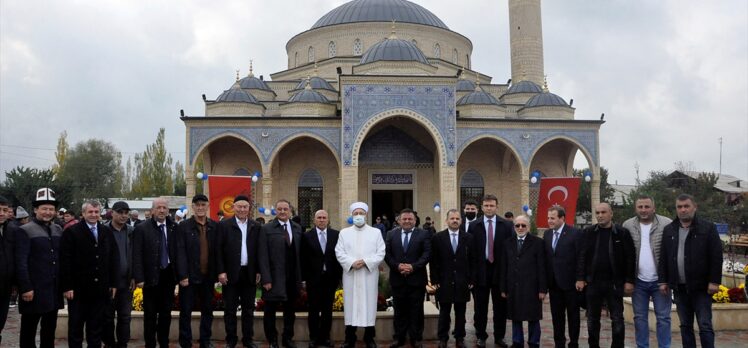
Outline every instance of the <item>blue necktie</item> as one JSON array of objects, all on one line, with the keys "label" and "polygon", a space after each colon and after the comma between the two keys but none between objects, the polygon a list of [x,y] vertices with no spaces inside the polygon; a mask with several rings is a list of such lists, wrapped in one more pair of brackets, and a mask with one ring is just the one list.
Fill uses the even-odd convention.
[{"label": "blue necktie", "polygon": [[558,242],[559,236],[559,231],[557,230],[552,234],[554,234],[552,246],[554,253]]},{"label": "blue necktie", "polygon": [[458,234],[455,233],[451,234],[452,239],[451,241],[453,252],[454,253],[456,254],[458,244],[457,243],[456,237],[457,235]]},{"label": "blue necktie", "polygon": [[411,231],[406,231],[405,234],[405,238],[403,244],[403,248],[406,253],[408,249],[409,239],[409,235]]},{"label": "blue necktie", "polygon": [[98,242],[98,235],[96,226],[92,226],[94,227],[91,227],[91,231],[96,242]]},{"label": "blue necktie", "polygon": [[160,263],[161,269],[165,269],[168,265],[169,264],[168,251],[166,229],[166,224],[161,224],[160,227],[162,233],[161,234],[161,242],[160,259]]}]

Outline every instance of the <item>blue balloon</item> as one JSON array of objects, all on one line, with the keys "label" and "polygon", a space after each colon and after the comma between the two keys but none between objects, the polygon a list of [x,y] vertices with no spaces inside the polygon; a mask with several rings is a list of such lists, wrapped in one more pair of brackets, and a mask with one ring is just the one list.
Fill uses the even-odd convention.
[{"label": "blue balloon", "polygon": [[254,176],[257,176],[258,178],[261,177],[261,173],[259,171],[255,171],[257,172],[254,172]]},{"label": "blue balloon", "polygon": [[528,205],[523,205],[522,210],[523,208],[523,211],[527,212],[529,209]]},{"label": "blue balloon", "polygon": [[186,205],[182,205],[179,207],[180,208],[178,209],[183,211],[187,209],[187,206]]},{"label": "blue balloon", "polygon": [[271,213],[272,215],[276,215],[276,211],[273,207],[273,209],[271,209]]},{"label": "blue balloon", "polygon": [[351,215],[347,220],[348,224],[353,224],[353,218]]},{"label": "blue balloon", "polygon": [[265,210],[265,208],[263,207],[259,207],[258,210],[259,212],[264,214]]},{"label": "blue balloon", "polygon": [[207,180],[208,178],[208,174],[203,174],[202,180]]}]

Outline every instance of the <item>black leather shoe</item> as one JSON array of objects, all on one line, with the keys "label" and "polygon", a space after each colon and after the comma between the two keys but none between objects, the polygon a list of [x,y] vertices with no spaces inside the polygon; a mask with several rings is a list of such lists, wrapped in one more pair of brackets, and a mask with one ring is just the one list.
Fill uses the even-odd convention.
[{"label": "black leather shoe", "polygon": [[330,348],[334,347],[333,343],[329,340],[323,340],[325,341],[320,341],[316,343],[316,346],[320,348]]},{"label": "black leather shoe", "polygon": [[288,348],[297,348],[297,347],[293,341],[289,339],[284,339],[282,342],[283,347]]},{"label": "black leather shoe", "polygon": [[390,344],[389,348],[400,348],[404,347],[405,344],[404,343],[396,342],[392,342],[394,343]]},{"label": "black leather shoe", "polygon": [[412,341],[411,344],[412,348],[423,348],[423,346],[422,341]]},{"label": "black leather shoe", "polygon": [[279,346],[277,342],[269,342],[269,348],[279,348]]},{"label": "black leather shoe", "polygon": [[466,346],[464,340],[465,339],[456,339],[456,348],[466,348]]},{"label": "black leather shoe", "polygon": [[308,345],[308,348],[316,348],[318,347],[317,343],[313,342],[315,341],[310,341]]},{"label": "black leather shoe", "polygon": [[244,347],[247,348],[258,348],[256,344],[254,342],[250,342],[248,343],[244,343]]},{"label": "black leather shoe", "polygon": [[448,346],[448,341],[446,341],[440,340],[438,344],[438,348],[447,348]]},{"label": "black leather shoe", "polygon": [[366,348],[377,348],[377,345],[375,341],[373,340],[368,340],[370,341],[365,341]]},{"label": "black leather shoe", "polygon": [[484,348],[486,347],[486,343],[485,339],[477,339],[476,344],[476,346],[480,348]]},{"label": "black leather shoe", "polygon": [[355,342],[343,342],[345,343],[341,344],[340,348],[355,348],[356,345]]},{"label": "black leather shoe", "polygon": [[497,340],[496,342],[496,346],[502,348],[508,348],[508,345],[502,340]]}]

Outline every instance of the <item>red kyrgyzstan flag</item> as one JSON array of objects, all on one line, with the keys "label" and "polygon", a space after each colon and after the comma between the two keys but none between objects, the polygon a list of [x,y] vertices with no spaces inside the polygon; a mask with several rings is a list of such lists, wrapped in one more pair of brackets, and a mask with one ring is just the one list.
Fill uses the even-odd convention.
[{"label": "red kyrgyzstan flag", "polygon": [[561,177],[557,178],[545,177],[540,179],[540,187],[536,217],[536,225],[540,228],[548,228],[547,216],[549,208],[554,205],[558,205],[564,208],[566,213],[565,223],[569,225],[574,225],[577,201],[579,193],[580,182],[580,178],[574,177]]},{"label": "red kyrgyzstan flag", "polygon": [[210,207],[210,217],[218,222],[218,210],[224,211],[224,218],[234,217],[233,206],[234,198],[239,195],[245,195],[252,201],[251,192],[251,177],[245,176],[233,176],[209,175],[208,180]]}]

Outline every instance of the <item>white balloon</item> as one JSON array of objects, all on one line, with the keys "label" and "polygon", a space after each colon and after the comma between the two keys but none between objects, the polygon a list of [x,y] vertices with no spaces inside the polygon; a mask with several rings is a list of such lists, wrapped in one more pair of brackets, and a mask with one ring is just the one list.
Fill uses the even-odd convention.
[{"label": "white balloon", "polygon": [[258,177],[256,176],[252,176],[251,178],[252,182],[256,182],[258,181]]},{"label": "white balloon", "polygon": [[198,179],[202,179],[204,174],[202,172],[198,172],[196,175],[196,176]]},{"label": "white balloon", "polygon": [[527,211],[527,215],[530,216],[534,215],[533,214],[533,210],[532,209],[528,209]]},{"label": "white balloon", "polygon": [[271,210],[267,208],[266,208],[264,213],[266,216],[270,216],[271,214]]},{"label": "white balloon", "polygon": [[591,180],[591,176],[588,175],[584,177],[584,178],[586,182],[590,182]]},{"label": "white balloon", "polygon": [[533,184],[537,183],[537,177],[533,176],[533,178],[532,176],[530,180]]},{"label": "white balloon", "polygon": [[441,208],[439,205],[435,205],[434,208],[434,212],[438,212],[436,213],[440,212]]}]

